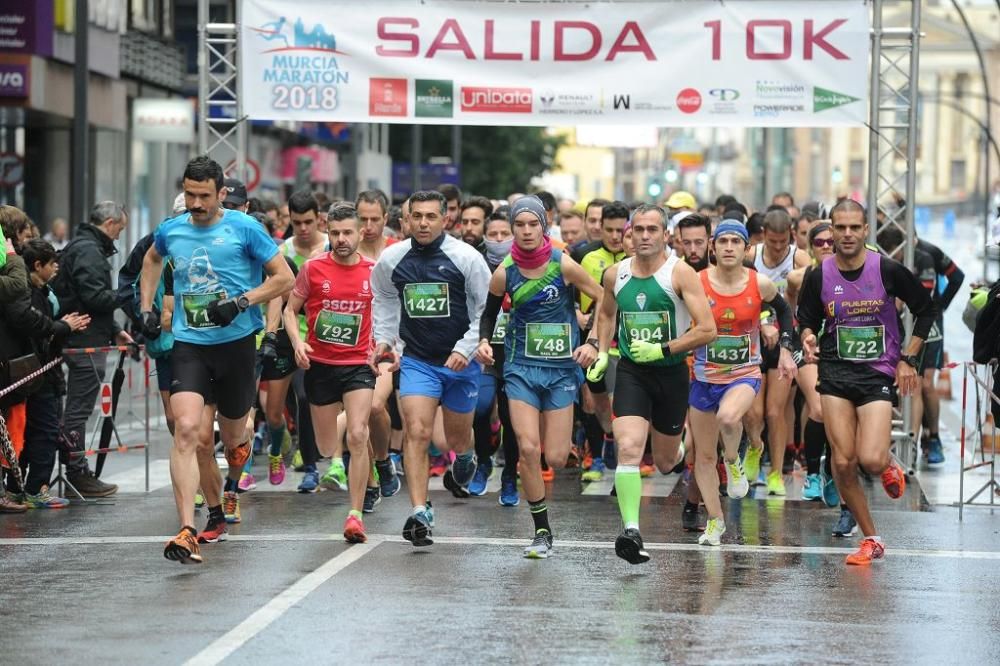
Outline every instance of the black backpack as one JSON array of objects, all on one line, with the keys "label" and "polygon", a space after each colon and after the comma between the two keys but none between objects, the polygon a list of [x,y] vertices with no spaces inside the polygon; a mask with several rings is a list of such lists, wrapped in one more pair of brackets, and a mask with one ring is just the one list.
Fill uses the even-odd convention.
[{"label": "black backpack", "polygon": [[987,302],[979,314],[974,333],[973,350],[973,361],[979,364],[988,364],[991,360],[1000,358],[1000,281],[996,281],[990,289]]}]

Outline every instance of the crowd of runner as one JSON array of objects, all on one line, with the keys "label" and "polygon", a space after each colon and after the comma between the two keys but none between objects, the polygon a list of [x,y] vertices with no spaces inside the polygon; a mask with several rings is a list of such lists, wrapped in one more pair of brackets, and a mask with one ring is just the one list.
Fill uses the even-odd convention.
[{"label": "crowd of runner", "polygon": [[[858,476],[877,477],[891,499],[903,496],[907,476],[890,454],[893,408],[902,394],[914,396],[914,421],[928,465],[943,463],[934,378],[943,361],[942,314],[962,285],[962,273],[940,249],[920,239],[912,272],[899,262],[905,239],[893,224],[879,225],[878,248],[870,245],[866,210],[851,199],[799,206],[784,192],[756,212],[729,195],[701,207],[690,193],[676,191],[661,205],[597,199],[577,205],[544,192],[498,200],[463,195],[454,185],[414,193],[397,207],[379,190],[362,191],[354,201],[332,201],[318,193],[295,191],[283,206],[261,204],[207,156],[189,161],[172,215],[133,248],[120,273],[113,310],[121,308],[154,364],[173,445],[169,462],[180,528],[163,552],[171,561],[202,562],[201,545],[225,540],[229,524],[241,522],[240,504],[255,487],[253,458],[266,456],[268,483],[281,486],[291,469],[299,473],[298,491],[347,490],[350,504],[342,534],[352,544],[367,540],[364,516],[406,486],[412,509],[402,528],[403,537],[417,547],[432,545],[436,515],[427,493],[433,475],[457,498],[486,497],[499,475],[498,503],[505,508],[527,503],[531,520],[524,557],[551,556],[559,521],[552,500],[554,470],[573,466],[585,485],[611,476],[622,522],[614,552],[634,565],[649,560],[638,526],[644,476],[682,473],[685,498],[679,521],[704,546],[719,546],[726,531],[726,498],[741,500],[758,484],[774,497],[793,492],[841,511],[830,515],[834,537],[864,536],[846,563],[866,565],[886,552]],[[0,214],[8,249],[0,274],[0,342],[49,359],[97,317],[48,290],[63,255],[31,233],[23,212],[5,205]],[[5,397],[1,403],[13,438],[22,444],[23,487],[8,473],[1,509],[60,508],[68,503],[50,491],[59,429],[62,369],[44,374],[49,390]],[[127,219],[100,211],[90,219],[113,242]],[[85,494],[108,495],[115,489],[79,471]],[[217,439],[228,464],[223,477],[216,460]],[[805,470],[802,488],[789,481],[797,465]],[[199,532],[195,515],[204,505],[208,521]],[[912,331],[903,329],[903,307],[912,314]],[[116,325],[107,334],[132,342]]]}]

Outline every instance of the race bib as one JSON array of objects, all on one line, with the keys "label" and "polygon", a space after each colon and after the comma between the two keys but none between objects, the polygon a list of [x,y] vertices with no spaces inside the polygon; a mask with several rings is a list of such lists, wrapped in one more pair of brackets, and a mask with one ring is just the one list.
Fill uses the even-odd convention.
[{"label": "race bib", "polygon": [[194,329],[200,329],[215,328],[218,326],[209,320],[207,313],[207,308],[209,303],[226,298],[226,291],[218,291],[204,294],[182,293],[181,298],[182,308],[185,314],[185,320],[188,327]]},{"label": "race bib", "polygon": [[349,347],[354,347],[358,344],[361,325],[361,314],[347,314],[335,312],[328,310],[321,310],[317,316],[314,325],[314,332],[318,340],[330,344]]},{"label": "race bib", "polygon": [[885,351],[884,336],[884,326],[847,327],[838,326],[836,330],[837,334],[837,348],[839,358],[852,361],[867,361],[876,360],[882,357]]},{"label": "race bib", "polygon": [[405,285],[403,291],[405,311],[410,318],[445,318],[450,316],[450,305],[449,288],[446,283],[413,283]]},{"label": "race bib", "polygon": [[572,354],[571,345],[571,331],[569,323],[528,323],[525,328],[526,356],[530,358],[557,359],[571,358]]},{"label": "race bib", "polygon": [[662,345],[670,340],[669,334],[670,330],[670,313],[665,311],[656,312],[622,312],[623,322],[630,341],[647,341]]},{"label": "race bib", "polygon": [[509,313],[500,312],[490,342],[494,345],[499,345],[504,343],[507,332],[507,327],[509,320]]},{"label": "race bib", "polygon": [[749,335],[736,336],[726,335],[721,335],[707,346],[707,362],[719,365],[741,365],[749,363],[751,344]]}]

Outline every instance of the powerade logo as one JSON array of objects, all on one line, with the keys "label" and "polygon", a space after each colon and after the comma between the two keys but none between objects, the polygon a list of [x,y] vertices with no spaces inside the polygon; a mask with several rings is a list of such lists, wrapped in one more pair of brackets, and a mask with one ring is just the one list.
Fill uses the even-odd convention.
[{"label": "powerade logo", "polygon": [[774,81],[758,80],[756,84],[755,92],[757,97],[763,99],[800,99],[806,95],[806,86],[796,83],[787,83]]},{"label": "powerade logo", "polygon": [[855,97],[816,86],[813,90],[813,112],[818,112],[860,101],[860,98]]},{"label": "powerade logo", "polygon": [[461,111],[466,112],[503,113],[532,113],[532,88],[480,87],[461,87]]},{"label": "powerade logo", "polygon": [[339,95],[338,86],[351,83],[349,72],[340,68],[336,56],[349,55],[336,49],[336,37],[321,24],[316,22],[310,29],[300,16],[291,24],[286,17],[282,16],[276,20],[251,28],[266,48],[259,52],[272,55],[270,65],[264,69],[261,83],[270,86],[273,109],[282,110],[333,111],[339,106]]},{"label": "powerade logo", "polygon": [[804,105],[782,104],[767,104],[759,105],[753,107],[754,117],[777,117],[786,113],[799,113],[805,110]]}]

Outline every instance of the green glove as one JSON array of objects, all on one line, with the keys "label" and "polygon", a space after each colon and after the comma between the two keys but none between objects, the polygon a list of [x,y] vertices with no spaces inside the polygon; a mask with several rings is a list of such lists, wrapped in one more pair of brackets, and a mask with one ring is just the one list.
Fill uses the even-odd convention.
[{"label": "green glove", "polygon": [[976,310],[982,310],[987,303],[989,290],[985,289],[973,290],[970,301]]},{"label": "green glove", "polygon": [[651,363],[663,359],[665,354],[661,345],[647,341],[637,340],[633,340],[630,345],[630,353],[634,360],[639,363]]},{"label": "green glove", "polygon": [[609,362],[609,356],[607,352],[599,352],[597,359],[586,372],[586,379],[593,383],[599,382],[605,375]]}]

